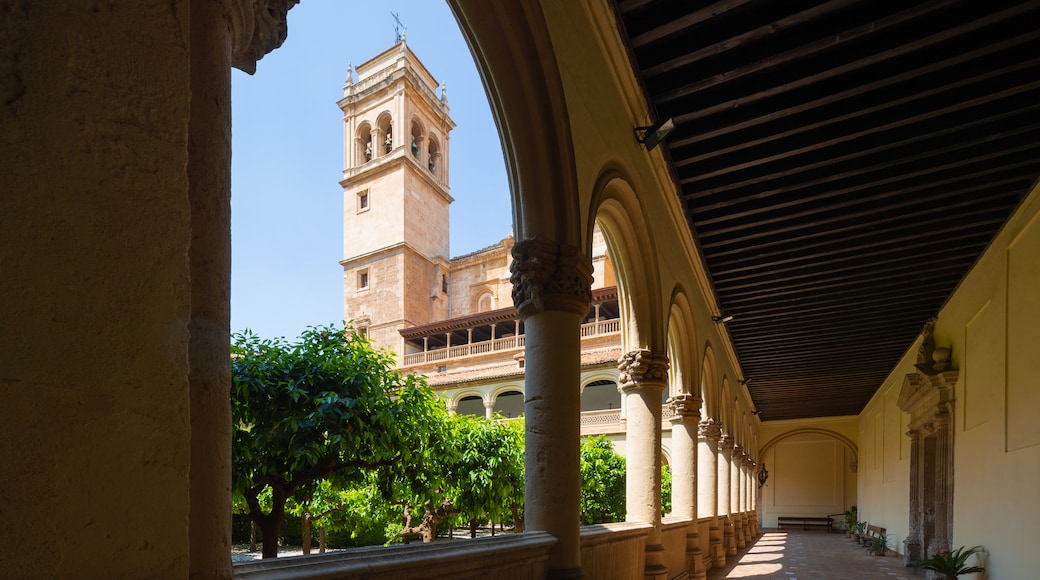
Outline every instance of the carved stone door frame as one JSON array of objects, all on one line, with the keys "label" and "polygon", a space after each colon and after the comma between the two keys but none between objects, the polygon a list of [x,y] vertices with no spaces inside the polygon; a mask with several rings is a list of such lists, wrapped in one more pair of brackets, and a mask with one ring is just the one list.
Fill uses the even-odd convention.
[{"label": "carved stone door frame", "polygon": [[910,486],[909,531],[904,543],[904,565],[911,566],[923,559],[951,549],[953,526],[953,486],[954,400],[955,386],[959,375],[958,371],[950,368],[948,347],[935,348],[932,339],[933,320],[925,327],[925,336],[916,366],[920,372],[907,374],[897,402],[898,407],[910,415],[908,435],[911,441],[910,458]]}]

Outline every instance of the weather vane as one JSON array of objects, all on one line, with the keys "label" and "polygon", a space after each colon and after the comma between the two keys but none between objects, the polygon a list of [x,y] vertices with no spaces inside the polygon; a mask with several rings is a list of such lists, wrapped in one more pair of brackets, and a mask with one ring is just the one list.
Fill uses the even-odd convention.
[{"label": "weather vane", "polygon": [[395,21],[394,29],[395,31],[395,44],[401,42],[403,38],[402,34],[402,30],[406,30],[406,27],[402,23],[397,12],[390,12]]}]

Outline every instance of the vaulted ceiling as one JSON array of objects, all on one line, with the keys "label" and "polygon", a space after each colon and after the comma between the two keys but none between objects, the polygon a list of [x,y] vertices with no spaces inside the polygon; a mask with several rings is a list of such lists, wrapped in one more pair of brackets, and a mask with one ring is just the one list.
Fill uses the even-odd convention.
[{"label": "vaulted ceiling", "polygon": [[618,0],[616,8],[637,71],[658,120],[673,119],[676,129],[664,143],[695,238],[699,243],[732,338],[754,402],[763,420],[858,414],[931,317],[936,314],[1040,173],[1040,2],[993,0],[880,1],[876,0],[721,0],[713,3],[665,0]]}]

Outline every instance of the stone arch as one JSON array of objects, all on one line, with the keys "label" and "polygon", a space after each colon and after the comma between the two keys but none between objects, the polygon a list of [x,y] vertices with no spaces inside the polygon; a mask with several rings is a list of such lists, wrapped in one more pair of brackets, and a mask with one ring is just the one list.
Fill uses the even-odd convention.
[{"label": "stone arch", "polygon": [[366,121],[361,123],[358,127],[355,137],[355,149],[356,153],[355,164],[360,166],[374,158],[375,154],[372,145],[372,127],[370,123]]},{"label": "stone arch", "polygon": [[380,142],[376,144],[379,148],[381,155],[389,154],[395,146],[393,123],[392,115],[387,111],[383,111],[377,118],[376,124]]},{"label": "stone arch", "polygon": [[[624,352],[643,347],[663,354],[666,346],[664,322],[660,301],[659,275],[653,241],[645,212],[635,191],[619,171],[609,169],[598,179],[594,199],[599,203],[593,206],[595,221],[599,226],[615,266],[621,316],[622,348]],[[591,247],[592,228],[590,224],[586,247]]]},{"label": "stone arch", "polygon": [[668,331],[668,355],[670,363],[669,380],[671,395],[686,393],[697,395],[698,389],[696,385],[697,369],[694,358],[695,330],[692,321],[692,311],[686,294],[679,285],[672,292],[671,306],[669,310]]},{"label": "stone arch", "polygon": [[441,165],[441,154],[439,141],[435,135],[430,134],[427,139],[427,153],[426,162],[428,170],[436,176],[440,177]]},{"label": "stone arch", "polygon": [[605,380],[617,383],[619,379],[619,371],[615,368],[606,368],[590,371],[582,374],[581,387],[582,392],[583,390],[592,383]]},{"label": "stone arch", "polygon": [[817,434],[831,437],[842,443],[847,450],[851,453],[853,457],[858,457],[858,447],[854,441],[847,437],[837,432],[821,428],[806,427],[794,429],[783,433],[775,437],[764,443],[758,451],[758,456],[763,457],[774,446],[785,439],[802,434]]},{"label": "stone arch", "polygon": [[495,307],[495,299],[493,291],[488,288],[484,288],[477,292],[474,298],[473,307],[473,311],[478,313],[493,310]]},{"label": "stone arch", "polygon": [[[516,240],[520,242],[537,237],[583,249],[581,215],[570,121],[562,79],[548,28],[541,12],[523,3],[503,2],[470,3],[465,10],[455,10],[456,17],[480,71],[502,143],[511,192]],[[493,42],[475,33],[476,29],[486,30],[489,25],[509,30],[510,34],[497,36]]]},{"label": "stone arch", "polygon": [[412,155],[421,162],[422,160],[422,153],[424,149],[424,143],[426,131],[421,119],[417,117],[413,116],[410,125],[410,133],[409,150]]},{"label": "stone arch", "polygon": [[497,389],[490,395],[490,399],[494,406],[494,412],[498,413],[507,418],[516,418],[521,416],[524,411],[524,392],[522,386],[511,385]]},{"label": "stone arch", "polygon": [[708,418],[719,420],[719,402],[720,394],[718,391],[719,385],[717,377],[717,363],[713,349],[709,342],[705,347],[701,368],[699,388],[701,394],[703,414],[701,419]]},{"label": "stone arch", "polygon": [[732,391],[728,376],[724,374],[721,381],[721,393],[719,409],[719,417],[716,418],[722,423],[723,433],[732,436],[734,427],[732,412],[732,407],[729,403],[732,397]]},{"label": "stone arch", "polygon": [[616,376],[611,377],[607,377],[585,382],[582,386],[580,408],[581,412],[603,410],[620,409],[622,404]]},{"label": "stone arch", "polygon": [[473,415],[483,417],[486,415],[486,405],[487,399],[478,393],[469,393],[462,396],[458,396],[455,400],[455,413],[460,415],[465,414]]}]

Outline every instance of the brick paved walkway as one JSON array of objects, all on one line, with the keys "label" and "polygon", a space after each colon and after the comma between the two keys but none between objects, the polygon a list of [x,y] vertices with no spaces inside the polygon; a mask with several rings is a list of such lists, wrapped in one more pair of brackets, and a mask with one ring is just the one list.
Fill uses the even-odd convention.
[{"label": "brick paved walkway", "polygon": [[923,574],[903,566],[901,557],[879,557],[869,555],[864,548],[845,538],[844,534],[815,531],[788,531],[764,530],[763,535],[751,546],[743,551],[724,568],[709,570],[708,580],[747,578],[758,580],[873,580],[877,579],[894,580],[909,580],[923,578]]}]

